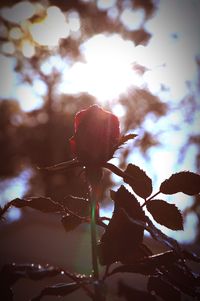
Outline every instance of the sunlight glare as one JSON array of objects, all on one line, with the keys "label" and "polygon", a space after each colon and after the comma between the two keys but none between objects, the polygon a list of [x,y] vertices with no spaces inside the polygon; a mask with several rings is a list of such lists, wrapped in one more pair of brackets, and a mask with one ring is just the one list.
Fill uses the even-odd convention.
[{"label": "sunlight glare", "polygon": [[122,93],[125,93],[130,86],[141,86],[141,81],[138,75],[133,70],[134,57],[135,45],[129,40],[124,40],[119,34],[115,34],[107,36],[103,34],[98,34],[88,40],[81,45],[80,50],[85,59],[85,62],[77,62],[71,67],[69,71],[64,74],[63,79],[63,83],[60,88],[63,93],[74,93],[87,92],[96,97],[99,101],[103,102],[107,100],[117,99]]}]

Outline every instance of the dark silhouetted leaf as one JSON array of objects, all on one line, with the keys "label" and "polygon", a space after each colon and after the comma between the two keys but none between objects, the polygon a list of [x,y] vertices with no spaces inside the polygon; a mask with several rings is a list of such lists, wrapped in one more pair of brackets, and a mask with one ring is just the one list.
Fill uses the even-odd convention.
[{"label": "dark silhouetted leaf", "polygon": [[70,195],[66,197],[65,197],[62,203],[64,206],[66,208],[71,211],[77,215],[82,217],[86,217],[90,216],[90,205],[88,201],[84,198],[75,197]]},{"label": "dark silhouetted leaf", "polygon": [[183,292],[193,297],[196,297],[198,301],[200,297],[200,294],[199,277],[192,272],[185,264],[181,261],[168,266],[168,268],[165,272],[165,278],[174,286],[175,286]]},{"label": "dark silhouetted leaf", "polygon": [[12,201],[8,202],[7,205],[6,203],[2,209],[0,206],[0,220],[3,219],[3,216],[10,207],[12,205]]},{"label": "dark silhouetted leaf", "polygon": [[45,288],[41,291],[40,295],[32,299],[32,301],[38,301],[42,299],[42,297],[50,295],[51,296],[64,296],[68,295],[74,291],[80,288],[80,284],[78,284],[75,282],[71,283],[67,283],[69,284],[63,283],[62,283],[51,286]]},{"label": "dark silhouetted leaf", "polygon": [[175,252],[181,256],[181,249],[177,241],[174,239],[170,237],[165,234],[160,230],[156,227],[150,219],[151,218],[146,217],[148,225],[145,229],[149,232],[154,239],[160,242],[168,247],[172,248],[171,249],[175,250]]},{"label": "dark silhouetted leaf", "polygon": [[158,300],[154,296],[147,292],[139,290],[136,289],[131,287],[120,281],[118,285],[118,295],[119,297],[123,297],[128,301],[154,301]]},{"label": "dark silhouetted leaf", "polygon": [[0,300],[5,301],[13,301],[13,293],[11,288],[7,286],[3,283],[0,283]]},{"label": "dark silhouetted leaf", "polygon": [[17,264],[13,263],[15,264],[8,264],[4,265],[0,273],[0,278],[1,282],[4,281],[8,286],[12,286],[18,279],[23,278],[27,278],[33,280],[38,280],[42,279],[46,277],[51,277],[60,274],[60,269],[47,265],[46,266],[42,266],[38,264]]},{"label": "dark silhouetted leaf", "polygon": [[47,197],[32,197],[27,200],[17,198],[11,202],[11,205],[17,207],[17,208],[28,207],[44,212],[57,212],[61,210],[61,205],[60,207],[59,203],[54,202],[51,198]]},{"label": "dark silhouetted leaf", "polygon": [[118,147],[119,147],[128,141],[128,140],[133,139],[138,136],[136,135],[138,134],[129,134],[125,135],[121,137],[117,146]]},{"label": "dark silhouetted leaf", "polygon": [[47,265],[46,266],[42,266],[38,264],[7,264],[2,267],[2,268],[0,272],[0,300],[5,301],[12,301],[13,299],[13,294],[11,288],[15,283],[17,281],[22,278],[27,278],[33,280],[39,280],[48,277],[52,277],[57,275],[61,273],[60,269]]},{"label": "dark silhouetted leaf", "polygon": [[155,199],[148,202],[147,202],[146,206],[148,210],[151,214],[152,215],[156,222],[169,228],[169,229],[176,230],[183,230],[183,221],[182,216],[180,212],[177,207],[173,204],[170,204],[162,200],[157,200]]},{"label": "dark silhouetted leaf", "polygon": [[124,210],[134,218],[144,221],[145,219],[145,215],[139,203],[135,197],[122,185],[117,192],[111,191],[111,195],[115,203],[115,207],[113,215],[111,220],[107,227],[105,232],[102,236],[101,241],[99,246],[100,254],[100,260],[101,264],[106,265],[110,264],[116,261],[126,262],[131,262],[138,258],[141,258],[144,254],[140,248],[143,239],[144,229],[141,227],[130,222],[128,218],[123,211]]},{"label": "dark silhouetted leaf", "polygon": [[172,175],[170,178],[165,180],[160,186],[160,191],[165,194],[174,194],[178,192],[182,192],[188,195],[195,195],[199,193],[200,193],[200,175],[192,172],[187,171],[183,171]]},{"label": "dark silhouetted leaf", "polygon": [[122,185],[116,192],[111,190],[110,195],[112,199],[115,203],[115,208],[116,210],[120,209],[120,208],[125,210],[129,216],[139,220],[145,221],[145,216],[144,212],[141,207],[140,204],[133,194],[131,193]]},{"label": "dark silhouetted leaf", "polygon": [[176,240],[170,237],[169,237],[156,227],[155,226],[147,215],[145,218],[146,218],[146,222],[142,222],[144,221],[134,219],[127,215],[125,211],[124,212],[131,223],[135,224],[142,227],[142,228],[147,230],[151,235],[154,239],[160,242],[168,247],[172,248],[174,250],[179,254],[181,254],[181,250],[179,245]]},{"label": "dark silhouetted leaf", "polygon": [[76,227],[80,225],[83,221],[79,216],[69,214],[67,215],[62,217],[61,221],[64,227],[67,232],[70,231],[74,230]]},{"label": "dark silhouetted leaf", "polygon": [[173,251],[168,251],[166,252],[146,257],[135,262],[135,263],[127,265],[123,265],[115,268],[111,273],[112,274],[124,272],[127,273],[139,273],[145,275],[151,275],[155,273],[157,269],[159,269],[161,266],[166,268],[179,260],[179,258],[175,252]]},{"label": "dark silhouetted leaf", "polygon": [[132,223],[123,212],[123,210],[129,212],[132,217],[138,219],[145,220],[145,215],[136,198],[130,193],[126,190],[124,186],[121,186],[117,192],[113,192],[111,193],[115,203],[115,207],[113,215],[111,220],[107,227],[105,232],[102,236],[101,241],[99,246],[100,256],[100,260],[101,264],[106,265],[110,264],[116,261],[126,262],[132,262],[135,258],[140,258],[145,254],[140,250],[140,246],[142,243],[144,230],[143,227],[137,225]]},{"label": "dark silhouetted leaf", "polygon": [[185,259],[190,260],[195,262],[200,263],[200,257],[193,253],[188,251],[189,250],[183,250],[182,253]]},{"label": "dark silhouetted leaf", "polygon": [[137,166],[132,164],[129,164],[126,169],[125,172],[124,181],[130,185],[135,193],[141,197],[145,199],[152,194],[152,180],[148,177],[146,173]]},{"label": "dark silhouetted leaf", "polygon": [[157,295],[161,297],[164,301],[173,301],[171,300],[181,301],[181,294],[179,290],[174,286],[160,276],[151,276],[149,279],[147,288],[149,292],[153,292]]}]

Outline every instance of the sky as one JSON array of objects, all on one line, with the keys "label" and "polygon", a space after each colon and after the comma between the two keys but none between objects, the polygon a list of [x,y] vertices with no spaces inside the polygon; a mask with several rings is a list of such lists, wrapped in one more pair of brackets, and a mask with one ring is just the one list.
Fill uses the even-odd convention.
[{"label": "sky", "polygon": [[[99,104],[103,106],[109,103],[112,107],[113,112],[122,120],[125,112],[117,100],[122,94],[128,95],[129,89],[140,88],[147,88],[153,94],[159,97],[161,101],[168,104],[171,110],[168,115],[156,120],[150,115],[145,118],[144,126],[155,135],[159,133],[163,145],[151,149],[148,153],[150,160],[146,161],[137,151],[130,155],[128,160],[135,162],[154,178],[156,185],[161,181],[180,169],[196,171],[195,160],[197,149],[194,145],[190,146],[184,159],[177,161],[177,155],[180,150],[180,146],[186,142],[189,134],[199,134],[200,100],[199,75],[197,59],[200,59],[200,37],[199,33],[200,23],[200,2],[185,0],[162,0],[157,2],[157,12],[144,24],[144,11],[140,9],[134,10],[125,6],[119,19],[128,30],[138,30],[143,23],[145,28],[152,36],[147,45],[135,45],[131,40],[124,40],[119,33],[111,34],[101,33],[83,42],[79,47],[84,60],[75,62],[64,60],[57,54],[52,54],[41,66],[41,71],[48,76],[55,69],[62,73],[61,81],[57,88],[57,93],[72,94],[77,94],[81,92],[86,92],[94,96]],[[25,0],[10,8],[1,9],[1,16],[5,19],[25,26],[31,35],[34,41],[43,46],[54,47],[58,44],[61,38],[66,38],[71,34],[80,35],[81,21],[77,12],[72,12],[66,17],[59,8],[53,6],[48,8],[47,15],[41,24],[27,24],[25,20],[34,14],[37,7]],[[37,78],[33,81],[33,85],[22,83],[20,78],[14,70],[16,63],[15,59],[5,55],[13,53],[13,47],[12,43],[2,46],[0,57],[0,66],[5,74],[1,74],[0,87],[0,99],[17,99],[22,109],[27,112],[42,106],[47,90],[46,84]],[[101,0],[96,2],[101,10],[107,9],[108,15],[112,20],[119,17],[119,13],[114,5],[115,1],[105,1]],[[188,232],[177,234],[185,241],[192,237],[193,227],[198,224],[193,215],[192,217],[187,217],[186,223],[190,225]],[[35,52],[34,45],[25,38],[22,45],[22,51],[25,57],[32,57]],[[192,197],[176,196],[176,201],[183,209],[192,204]],[[136,63],[145,67],[147,71],[143,74],[137,73],[133,67]],[[20,39],[22,33],[15,28],[10,34],[12,39]],[[195,96],[197,110],[193,111],[189,99],[191,95]],[[7,191],[3,198],[3,202],[11,192]],[[183,99],[188,100],[187,107],[183,105]],[[51,35],[46,33],[52,28]],[[16,188],[16,197],[19,192]],[[152,165],[154,170],[152,175]]]}]

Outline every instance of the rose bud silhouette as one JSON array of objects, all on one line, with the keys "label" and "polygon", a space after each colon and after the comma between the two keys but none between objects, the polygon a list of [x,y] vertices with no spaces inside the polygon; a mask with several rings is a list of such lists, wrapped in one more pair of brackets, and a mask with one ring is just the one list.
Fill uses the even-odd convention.
[{"label": "rose bud silhouette", "polygon": [[76,114],[75,119],[74,128],[75,132],[74,135],[70,140],[70,144],[71,150],[74,156],[78,159],[80,163],[87,167],[101,167],[109,160],[113,157],[113,154],[117,147],[119,140],[120,136],[119,125],[119,121],[117,117],[111,113],[101,108],[97,105],[93,105],[86,109],[81,111]]}]

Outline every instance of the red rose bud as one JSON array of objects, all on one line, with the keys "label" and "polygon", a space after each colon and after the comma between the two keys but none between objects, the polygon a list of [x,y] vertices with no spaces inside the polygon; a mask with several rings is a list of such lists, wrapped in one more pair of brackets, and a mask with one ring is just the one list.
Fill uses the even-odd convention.
[{"label": "red rose bud", "polygon": [[75,125],[74,123],[75,132],[74,136],[70,140],[71,151],[78,159],[83,165],[88,166],[95,165],[100,166],[102,165],[112,158],[114,152],[119,141],[119,121],[117,117],[111,113],[102,109],[97,105],[93,105],[88,108],[77,113],[75,117]]}]

